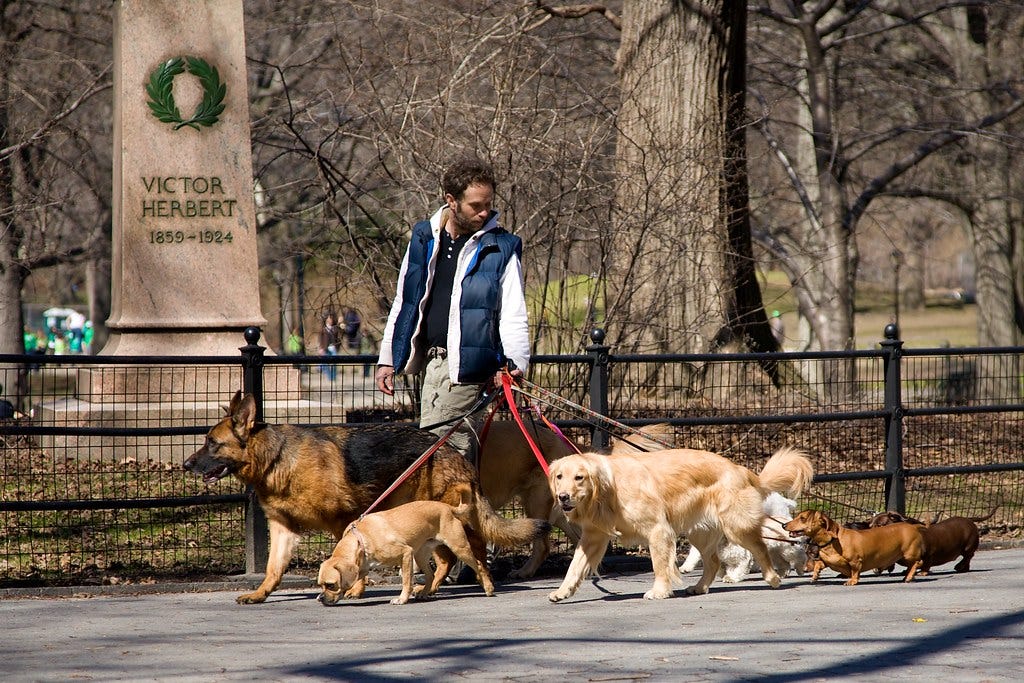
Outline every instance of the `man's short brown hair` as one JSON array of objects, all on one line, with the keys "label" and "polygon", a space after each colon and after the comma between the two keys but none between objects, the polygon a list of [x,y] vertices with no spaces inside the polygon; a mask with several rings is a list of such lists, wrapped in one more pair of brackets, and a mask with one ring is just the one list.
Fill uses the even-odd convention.
[{"label": "man's short brown hair", "polygon": [[493,167],[486,162],[476,157],[464,157],[453,162],[445,172],[442,178],[441,188],[444,195],[452,195],[457,200],[462,200],[465,191],[470,185],[477,183],[489,185],[493,189],[497,189]]}]

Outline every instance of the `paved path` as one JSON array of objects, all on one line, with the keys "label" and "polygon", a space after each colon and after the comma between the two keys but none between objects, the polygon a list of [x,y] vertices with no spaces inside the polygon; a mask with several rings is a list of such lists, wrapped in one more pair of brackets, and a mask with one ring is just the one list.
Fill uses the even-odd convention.
[{"label": "paved path", "polygon": [[612,574],[585,584],[571,600],[551,605],[546,594],[560,583],[556,577],[500,585],[496,596],[487,600],[475,586],[446,587],[438,600],[391,606],[396,586],[371,587],[367,598],[328,608],[317,603],[312,589],[280,591],[262,606],[236,606],[233,592],[176,593],[60,599],[21,598],[0,600],[0,657],[5,681],[103,680],[218,681],[281,680],[396,681],[400,680],[631,681],[838,681],[1024,681],[1024,549],[980,551],[969,574],[956,575],[947,567],[905,586],[895,577],[867,577],[857,587],[844,587],[836,577],[809,584],[805,578],[790,577],[774,592],[755,577],[737,585],[714,583],[709,595],[647,602],[640,597],[653,581],[650,572]]}]

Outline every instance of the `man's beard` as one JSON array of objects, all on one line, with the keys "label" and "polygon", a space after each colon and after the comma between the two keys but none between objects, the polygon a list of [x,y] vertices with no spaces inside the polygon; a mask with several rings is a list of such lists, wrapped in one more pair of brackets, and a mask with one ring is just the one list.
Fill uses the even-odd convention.
[{"label": "man's beard", "polygon": [[453,220],[457,234],[470,234],[476,232],[479,228],[475,223],[473,219],[464,217],[456,210],[453,214]]}]

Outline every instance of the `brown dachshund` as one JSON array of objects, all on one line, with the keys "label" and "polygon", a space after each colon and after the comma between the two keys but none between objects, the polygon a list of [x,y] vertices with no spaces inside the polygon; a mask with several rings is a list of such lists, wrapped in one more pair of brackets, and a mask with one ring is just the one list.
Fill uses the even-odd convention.
[{"label": "brown dachshund", "polygon": [[878,514],[872,520],[872,526],[883,526],[900,522],[922,524],[921,529],[925,543],[925,551],[922,556],[922,561],[918,574],[926,575],[932,567],[950,562],[961,556],[962,560],[953,567],[956,572],[967,572],[970,568],[970,563],[979,545],[979,531],[975,520],[985,520],[992,516],[994,511],[984,518],[951,517],[939,522],[922,523],[892,511]]},{"label": "brown dachshund", "polygon": [[[845,529],[819,510],[804,510],[783,525],[792,537],[807,536],[810,543],[819,546],[819,558],[824,565],[849,578],[844,585],[857,585],[862,571],[879,568],[885,568],[900,560],[908,566],[903,582],[911,581],[919,568],[924,550],[924,541],[919,527],[904,522],[865,530]],[[811,580],[816,581],[818,572],[814,572]]]},{"label": "brown dachshund", "polygon": [[924,575],[933,567],[952,561],[959,556],[963,557],[954,567],[954,572],[966,572],[970,570],[970,562],[979,545],[979,529],[972,519],[961,517],[950,517],[940,522],[927,526],[922,529],[926,550],[922,557],[922,562],[919,572]]}]

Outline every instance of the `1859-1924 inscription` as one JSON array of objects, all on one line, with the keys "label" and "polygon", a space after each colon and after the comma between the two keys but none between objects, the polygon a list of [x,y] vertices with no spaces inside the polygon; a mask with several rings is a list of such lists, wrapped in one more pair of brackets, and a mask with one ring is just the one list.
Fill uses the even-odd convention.
[{"label": "1859-1924 inscription", "polygon": [[[142,219],[212,219],[233,217],[236,211],[237,199],[227,197],[220,176],[149,176],[141,179],[147,195],[141,202],[141,215]],[[204,227],[193,230],[183,229],[149,230],[149,242],[155,244],[179,244],[188,242],[210,244],[232,243],[231,231]]]}]

